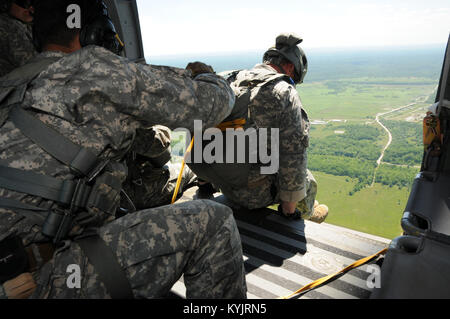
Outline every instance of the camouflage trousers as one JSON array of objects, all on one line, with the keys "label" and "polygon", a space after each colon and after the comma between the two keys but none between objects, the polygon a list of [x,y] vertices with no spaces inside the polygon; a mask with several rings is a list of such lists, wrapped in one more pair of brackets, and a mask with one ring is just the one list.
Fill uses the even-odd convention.
[{"label": "camouflage trousers", "polygon": [[317,183],[312,173],[308,170],[307,171],[307,179],[306,183],[307,187],[307,193],[305,198],[299,202],[298,201],[297,207],[302,214],[302,218],[304,219],[308,219],[313,215],[314,211],[314,205],[317,194]]},{"label": "camouflage trousers", "polygon": [[[98,229],[98,234],[115,254],[130,283],[135,298],[160,298],[166,296],[176,281],[183,275],[187,298],[246,298],[246,287],[240,238],[232,212],[228,207],[209,201],[192,201],[181,204],[140,211],[118,219]],[[66,241],[64,247],[58,250],[51,261],[46,264],[35,275],[38,287],[31,298],[93,298],[97,299],[110,298],[109,294],[92,265],[76,242]],[[67,281],[70,274],[66,271],[70,265],[78,265],[81,270],[81,285],[77,288],[69,288]]]},{"label": "camouflage trousers", "polygon": [[[257,209],[280,203],[279,192],[279,187],[277,184],[277,175],[262,175],[255,173],[255,177],[250,175],[249,180],[256,182],[248,184],[248,186],[237,189],[232,187],[219,187],[226,198],[238,207],[243,207],[249,209]],[[297,207],[302,214],[302,219],[309,219],[312,215],[314,211],[314,204],[317,193],[317,183],[312,173],[307,169],[306,180],[306,197],[297,203]]]}]

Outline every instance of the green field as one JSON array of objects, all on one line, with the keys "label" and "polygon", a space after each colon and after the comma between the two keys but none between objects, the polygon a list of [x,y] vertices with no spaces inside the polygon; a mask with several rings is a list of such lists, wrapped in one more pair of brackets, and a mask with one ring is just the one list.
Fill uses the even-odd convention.
[{"label": "green field", "polygon": [[[385,66],[377,61],[360,57],[361,61],[348,59],[343,66],[327,71],[325,67],[320,68],[321,73],[313,77],[313,81],[298,86],[298,91],[311,122],[310,145],[308,152],[308,166],[314,172],[318,182],[318,200],[329,206],[331,212],[326,222],[388,238],[393,238],[401,234],[400,220],[408,198],[412,182],[420,167],[423,152],[422,141],[422,121],[429,105],[433,103],[438,79],[437,64],[424,55],[420,67],[405,55],[403,59],[398,56]],[[376,121],[376,116],[396,109],[400,110],[380,116],[380,121],[387,127],[392,135],[392,143],[384,154],[382,163],[378,168],[377,161],[388,140],[389,135]],[[383,73],[390,76],[382,77]]]},{"label": "green field", "polygon": [[[327,222],[333,224],[391,239],[401,234],[400,220],[408,198],[412,182],[419,169],[423,150],[421,138],[422,128],[421,121],[426,112],[426,102],[430,101],[436,86],[436,80],[425,78],[348,78],[344,80],[325,81],[308,84],[297,88],[312,123],[310,137],[311,145],[308,151],[308,166],[314,173],[318,182],[318,200],[331,208]],[[377,169],[376,162],[388,140],[388,133],[374,120],[377,114],[386,112],[411,104],[407,108],[382,116],[380,120],[390,130],[393,139],[384,156],[382,165]]]},{"label": "green field", "polygon": [[304,106],[310,118],[316,120],[344,119],[349,120],[359,120],[374,119],[377,113],[381,113],[414,102],[416,98],[423,97],[428,97],[436,85],[436,81],[421,79],[419,83],[415,78],[408,79],[400,78],[379,78],[370,80],[362,78],[352,79],[306,83],[299,86],[298,90]]},{"label": "green field", "polygon": [[399,236],[402,232],[400,222],[409,194],[409,189],[405,188],[391,187],[384,186],[377,183],[372,187],[366,188],[350,196],[348,194],[353,188],[357,182],[357,180],[346,177],[331,175],[319,172],[313,172],[318,184],[318,193],[317,200],[321,203],[326,204],[329,208],[329,215],[326,222],[390,239]]}]

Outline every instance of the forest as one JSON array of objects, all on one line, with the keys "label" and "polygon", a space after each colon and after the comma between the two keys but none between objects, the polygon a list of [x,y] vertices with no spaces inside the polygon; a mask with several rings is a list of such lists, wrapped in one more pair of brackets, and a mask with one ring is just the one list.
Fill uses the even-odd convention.
[{"label": "forest", "polygon": [[385,154],[384,161],[390,163],[405,166],[417,166],[421,164],[423,151],[422,136],[422,126],[418,123],[402,121],[382,120],[382,122],[391,132],[395,138]]},{"label": "forest", "polygon": [[[421,143],[419,138],[420,126],[416,123],[412,123],[396,121],[386,121],[386,125],[392,128],[393,142],[386,152],[381,166],[377,169],[377,161],[381,152],[386,133],[379,127],[372,125],[357,124],[335,125],[329,124],[324,127],[312,126],[310,147],[308,151],[308,168],[313,171],[318,171],[337,176],[345,176],[359,180],[349,194],[349,196],[372,184],[375,176],[375,182],[391,187],[395,186],[409,188],[412,184],[414,177],[418,171],[418,166],[421,161]],[[326,134],[332,131],[333,135]]]}]

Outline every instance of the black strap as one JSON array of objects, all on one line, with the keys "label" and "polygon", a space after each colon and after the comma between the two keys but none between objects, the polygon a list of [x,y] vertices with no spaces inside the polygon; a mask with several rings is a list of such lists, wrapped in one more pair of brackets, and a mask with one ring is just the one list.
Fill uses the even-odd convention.
[{"label": "black strap", "polygon": [[[46,216],[49,210],[44,208],[39,207],[23,203],[19,201],[10,198],[0,197],[0,208],[3,208],[11,210],[19,214],[24,217],[29,218],[38,225],[44,222]],[[30,214],[30,212],[34,212],[34,214]]]},{"label": "black strap", "polygon": [[75,144],[54,129],[46,125],[41,121],[19,106],[16,106],[10,111],[9,116],[17,128],[26,136],[55,158],[70,167],[75,172],[87,176],[94,168],[97,164],[98,160],[96,155],[87,149],[79,146]]},{"label": "black strap", "polygon": [[12,199],[8,198],[0,197],[0,207],[5,208],[26,210],[42,212],[48,212],[48,209],[43,208],[23,203],[19,201]]},{"label": "black strap", "polygon": [[75,207],[85,207],[89,198],[91,187],[83,184],[81,179],[79,182],[68,180],[62,180],[28,171],[2,166],[0,164],[0,187],[7,189],[40,197],[58,202],[67,205],[71,205]]},{"label": "black strap", "polygon": [[76,241],[93,265],[100,279],[104,284],[113,299],[133,299],[134,297],[129,281],[117,259],[110,248],[106,244],[97,234],[93,236],[87,237],[77,240]]}]

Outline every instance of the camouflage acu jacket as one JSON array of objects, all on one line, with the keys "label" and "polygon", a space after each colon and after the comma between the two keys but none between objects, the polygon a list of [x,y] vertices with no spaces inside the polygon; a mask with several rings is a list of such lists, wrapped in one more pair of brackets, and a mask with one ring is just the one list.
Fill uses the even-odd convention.
[{"label": "camouflage acu jacket", "polygon": [[[160,124],[173,129],[181,127],[193,130],[195,120],[202,120],[205,128],[214,126],[221,122],[230,112],[234,103],[234,94],[225,80],[213,74],[202,74],[192,79],[190,71],[168,67],[135,64],[100,47],[90,46],[68,55],[58,52],[46,52],[37,56],[33,61],[52,57],[56,60],[29,84],[24,96],[24,105],[31,107],[32,114],[77,144],[87,148],[101,158],[113,159],[119,157],[129,149],[134,139],[136,130]],[[5,166],[32,171],[36,173],[63,179],[73,178],[69,168],[56,160],[24,136],[9,119],[0,127],[0,163]],[[0,240],[14,232],[26,239],[24,244],[46,240],[40,232],[43,219],[35,214],[25,217],[12,211],[0,208]],[[45,208],[53,207],[54,203],[32,196],[0,188],[0,195]],[[2,82],[7,81],[8,75],[0,80],[0,96],[2,96]]]},{"label": "camouflage acu jacket", "polygon": [[8,73],[14,69],[25,64],[28,61],[37,54],[33,45],[31,27],[3,12],[0,16],[0,77]]},{"label": "camouflage acu jacket", "polygon": [[[280,200],[288,202],[295,202],[300,201],[306,197],[307,156],[306,151],[309,144],[309,130],[310,126],[309,121],[295,86],[285,81],[275,81],[262,87],[258,92],[251,100],[249,106],[249,111],[251,115],[251,120],[260,128],[279,128],[279,169],[276,182],[279,192]],[[276,75],[276,70],[265,64],[260,64],[249,70],[245,70],[238,73],[233,85],[239,86],[241,82],[250,82],[256,78],[260,78],[263,73],[270,77],[271,74]],[[254,164],[250,171],[249,184],[256,183],[262,178],[260,172],[260,167]]]}]

